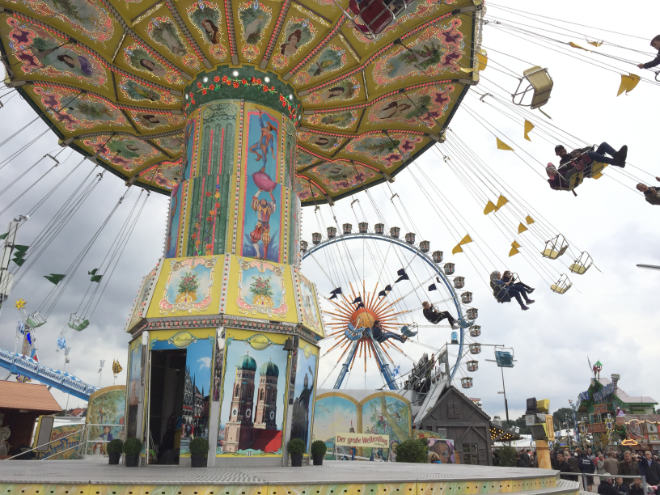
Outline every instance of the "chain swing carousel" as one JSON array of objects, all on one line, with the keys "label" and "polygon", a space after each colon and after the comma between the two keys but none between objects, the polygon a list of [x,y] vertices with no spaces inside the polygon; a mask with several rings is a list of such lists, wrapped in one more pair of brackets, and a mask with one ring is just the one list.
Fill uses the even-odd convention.
[{"label": "chain swing carousel", "polygon": [[[309,442],[318,357],[317,340],[324,335],[313,284],[298,272],[300,205],[332,201],[389,179],[439,140],[468,87],[477,82],[476,59],[480,37],[481,7],[480,0],[420,1],[390,9],[387,3],[370,2],[370,11],[336,0],[214,2],[209,0],[159,1],[69,0],[0,0],[0,45],[9,87],[16,88],[65,145],[69,146],[131,184],[172,196],[163,258],[145,278],[126,329],[130,335],[127,410],[127,433],[144,441],[147,462],[177,462],[188,455],[190,438],[209,437],[211,463],[218,457],[286,462],[285,442],[294,435]],[[378,7],[389,9],[391,15],[374,17]]]}]

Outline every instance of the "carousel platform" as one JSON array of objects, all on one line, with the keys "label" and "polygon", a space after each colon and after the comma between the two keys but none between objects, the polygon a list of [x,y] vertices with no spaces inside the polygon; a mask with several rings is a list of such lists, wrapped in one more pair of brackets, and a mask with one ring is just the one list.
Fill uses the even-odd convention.
[{"label": "carousel platform", "polygon": [[579,494],[577,483],[560,480],[556,471],[536,469],[491,467],[487,466],[328,461],[322,466],[286,467],[224,467],[194,468],[179,466],[148,466],[136,468],[108,465],[106,459],[87,459],[83,460],[37,461],[0,461],[0,495],[441,495],[506,493],[511,494]]}]

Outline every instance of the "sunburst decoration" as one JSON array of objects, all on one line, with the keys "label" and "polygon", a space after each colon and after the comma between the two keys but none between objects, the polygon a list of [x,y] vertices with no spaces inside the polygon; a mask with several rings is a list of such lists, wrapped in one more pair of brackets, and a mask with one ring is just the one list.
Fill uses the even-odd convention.
[{"label": "sunburst decoration", "polygon": [[[342,360],[355,340],[348,337],[348,324],[350,323],[356,328],[371,328],[376,320],[380,322],[384,332],[396,332],[402,325],[398,320],[398,316],[406,311],[396,311],[395,305],[397,301],[392,302],[383,297],[377,297],[377,284],[371,292],[366,289],[364,280],[361,291],[354,288],[353,284],[350,284],[351,293],[349,297],[343,294],[339,295],[341,299],[327,299],[334,307],[334,311],[324,310],[329,320],[327,324],[331,331],[327,337],[337,340],[328,351],[329,352],[337,348],[343,351],[337,361]],[[375,342],[367,336],[362,336],[358,339],[358,346],[356,357],[351,363],[349,368],[351,371],[355,362],[363,357],[365,373],[370,359],[375,358],[374,344],[379,346],[390,362],[394,363],[389,352],[395,350],[404,355],[407,355],[400,347],[389,339],[380,343]],[[359,297],[364,307],[358,303],[352,303]]]}]

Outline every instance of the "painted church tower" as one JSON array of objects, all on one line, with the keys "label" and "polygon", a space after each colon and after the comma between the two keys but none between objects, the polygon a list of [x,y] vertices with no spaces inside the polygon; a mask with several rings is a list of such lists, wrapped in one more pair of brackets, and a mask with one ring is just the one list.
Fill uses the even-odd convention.
[{"label": "painted church tower", "polygon": [[254,387],[256,368],[256,360],[247,354],[241,358],[239,366],[237,366],[230,409],[229,421],[227,422],[225,434],[225,452],[236,452],[241,449],[249,448],[252,444],[253,440],[253,403]]},{"label": "painted church tower", "polygon": [[277,386],[279,371],[278,366],[270,361],[262,365],[260,369],[260,378],[259,382],[257,404],[255,414],[255,419],[254,428],[269,430],[277,430],[276,419],[277,412],[276,408]]}]

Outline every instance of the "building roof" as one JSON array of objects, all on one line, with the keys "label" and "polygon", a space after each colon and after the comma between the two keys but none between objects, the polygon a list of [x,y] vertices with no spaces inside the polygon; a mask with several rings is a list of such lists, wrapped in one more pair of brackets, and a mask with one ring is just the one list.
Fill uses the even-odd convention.
[{"label": "building roof", "polygon": [[62,410],[57,402],[48,389],[46,385],[4,381],[0,381],[0,409],[16,409],[45,412],[58,412]]},{"label": "building roof", "polygon": [[[650,396],[629,396],[617,383],[615,394],[623,403],[628,404],[657,404],[658,402]],[[611,384],[611,379],[607,378],[598,378],[599,382],[604,386]]]}]

